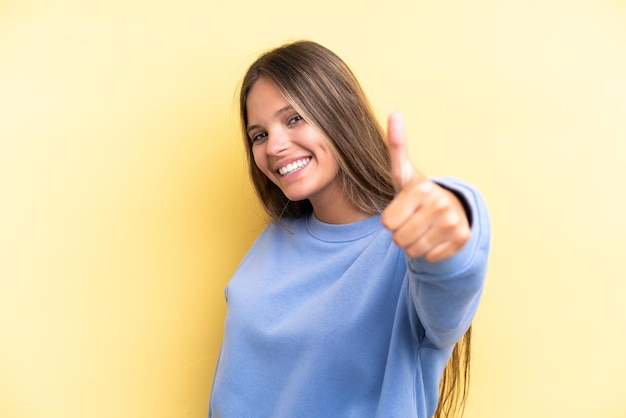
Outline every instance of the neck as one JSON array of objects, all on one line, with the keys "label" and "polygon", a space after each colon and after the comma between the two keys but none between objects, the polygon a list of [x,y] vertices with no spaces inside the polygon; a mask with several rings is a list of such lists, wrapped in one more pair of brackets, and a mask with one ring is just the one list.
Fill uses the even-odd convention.
[{"label": "neck", "polygon": [[363,211],[354,206],[352,203],[344,199],[340,199],[330,202],[311,202],[315,216],[322,222],[330,224],[346,224],[356,222],[366,218],[371,215]]}]

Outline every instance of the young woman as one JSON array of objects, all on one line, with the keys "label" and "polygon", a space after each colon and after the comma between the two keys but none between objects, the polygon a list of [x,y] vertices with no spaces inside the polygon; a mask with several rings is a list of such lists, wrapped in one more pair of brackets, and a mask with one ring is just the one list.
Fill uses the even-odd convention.
[{"label": "young woman", "polygon": [[240,112],[252,183],[271,220],[236,270],[225,291],[228,305],[224,336],[212,389],[209,418],[270,417],[300,418],[353,417],[444,417],[464,402],[469,368],[469,331],[485,281],[490,235],[488,212],[478,192],[470,185],[452,178],[431,180],[420,173],[408,158],[402,115],[391,114],[386,139],[356,78],[340,58],[317,43],[302,41],[285,45],[264,54],[248,69],[240,90]]}]

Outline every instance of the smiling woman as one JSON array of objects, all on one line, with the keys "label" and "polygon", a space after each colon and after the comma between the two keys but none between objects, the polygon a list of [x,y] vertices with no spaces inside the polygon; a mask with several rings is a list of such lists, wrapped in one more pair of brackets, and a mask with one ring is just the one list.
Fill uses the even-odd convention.
[{"label": "smiling woman", "polygon": [[329,143],[319,130],[305,121],[272,82],[267,77],[260,77],[250,89],[247,100],[248,131],[252,144],[252,151],[256,165],[271,182],[275,184],[290,201],[301,201],[308,199],[314,207],[320,220],[330,223],[361,220],[365,215],[348,200],[343,198],[342,188],[338,177],[339,167]]},{"label": "smiling woman", "polygon": [[224,418],[248,416],[271,417],[416,417],[449,416],[464,402],[469,358],[469,331],[484,285],[490,237],[489,218],[482,198],[472,186],[454,179],[432,181],[416,170],[408,157],[403,119],[398,113],[390,116],[388,143],[354,75],[339,57],[319,44],[303,41],[282,46],[261,56],[245,74],[240,97],[242,125],[253,185],[271,220],[243,260],[226,288],[228,307],[222,347],[215,374],[209,416]]}]

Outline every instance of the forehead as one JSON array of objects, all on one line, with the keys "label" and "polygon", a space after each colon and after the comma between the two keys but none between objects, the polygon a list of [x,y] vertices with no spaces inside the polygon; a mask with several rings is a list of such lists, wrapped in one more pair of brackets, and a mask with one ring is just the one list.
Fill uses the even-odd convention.
[{"label": "forehead", "polygon": [[288,101],[272,81],[264,77],[260,77],[252,86],[250,89],[246,99],[246,107],[249,119],[252,116],[260,116],[264,113],[270,114],[287,105]]}]

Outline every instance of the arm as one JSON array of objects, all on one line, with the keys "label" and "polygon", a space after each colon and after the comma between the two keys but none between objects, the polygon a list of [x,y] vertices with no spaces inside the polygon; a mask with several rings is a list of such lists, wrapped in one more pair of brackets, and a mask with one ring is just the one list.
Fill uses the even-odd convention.
[{"label": "arm", "polygon": [[382,220],[384,226],[391,231],[394,242],[404,250],[407,258],[410,277],[409,286],[414,312],[418,315],[421,334],[438,347],[449,346],[461,337],[470,324],[476,310],[485,278],[490,235],[489,219],[485,205],[477,190],[462,181],[450,179],[432,181],[415,169],[408,156],[403,120],[399,114],[390,116],[388,136],[391,158],[392,175],[397,195],[383,213]]},{"label": "arm", "polygon": [[472,221],[469,239],[459,251],[449,257],[437,262],[430,262],[423,258],[407,258],[410,282],[409,283],[410,299],[419,320],[419,334],[434,346],[439,348],[451,346],[461,338],[471,323],[476,312],[486,278],[490,240],[490,221],[487,209],[479,192],[469,184],[456,179],[445,178],[436,180],[437,183],[459,195],[464,199],[467,206],[468,214]]}]

